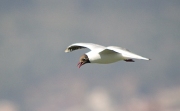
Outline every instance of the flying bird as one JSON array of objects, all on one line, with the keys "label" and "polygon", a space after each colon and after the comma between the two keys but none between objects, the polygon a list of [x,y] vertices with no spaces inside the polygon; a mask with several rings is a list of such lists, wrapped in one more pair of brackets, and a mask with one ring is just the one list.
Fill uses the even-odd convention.
[{"label": "flying bird", "polygon": [[90,51],[86,53],[81,56],[78,64],[76,65],[80,68],[83,65],[87,63],[91,63],[106,64],[113,63],[118,61],[123,60],[127,62],[134,62],[133,58],[134,59],[138,59],[147,60],[151,60],[148,58],[146,58],[139,55],[135,54],[124,48],[119,47],[115,46],[109,46],[107,47],[92,43],[75,43],[71,45],[66,48],[65,52],[71,52],[75,50],[86,48],[90,49]]}]

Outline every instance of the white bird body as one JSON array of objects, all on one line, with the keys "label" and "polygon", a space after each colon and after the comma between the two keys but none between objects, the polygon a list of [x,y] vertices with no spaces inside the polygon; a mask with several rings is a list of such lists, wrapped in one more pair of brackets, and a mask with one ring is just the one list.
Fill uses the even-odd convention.
[{"label": "white bird body", "polygon": [[[79,49],[86,48],[90,48],[88,49],[92,50],[86,53],[82,56],[81,55],[80,62],[78,65],[80,64],[80,66],[84,65],[86,63],[93,63],[106,64],[113,63],[118,61],[123,60],[127,62],[134,62],[133,59],[138,59],[147,60],[151,60],[148,58],[146,58],[139,55],[135,54],[131,52],[126,49],[120,47],[114,46],[110,46],[106,47],[99,45],[91,43],[77,43],[70,45],[65,51],[65,52],[69,52]],[[86,57],[86,62],[83,62],[83,61]]]},{"label": "white bird body", "polygon": [[88,57],[91,63],[92,63],[107,64],[119,61],[119,60],[123,60],[122,56],[120,55],[122,54],[119,54],[115,52],[114,52],[107,54],[96,53],[93,51],[91,51],[85,54],[88,56]]}]

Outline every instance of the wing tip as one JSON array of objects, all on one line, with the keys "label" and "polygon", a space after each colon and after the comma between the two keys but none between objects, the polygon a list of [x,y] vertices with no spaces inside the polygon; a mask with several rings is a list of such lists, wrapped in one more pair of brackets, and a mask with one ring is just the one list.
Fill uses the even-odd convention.
[{"label": "wing tip", "polygon": [[70,52],[68,48],[67,50],[66,48],[65,53]]},{"label": "wing tip", "polygon": [[143,59],[146,60],[152,60],[149,58],[145,58],[147,59]]}]

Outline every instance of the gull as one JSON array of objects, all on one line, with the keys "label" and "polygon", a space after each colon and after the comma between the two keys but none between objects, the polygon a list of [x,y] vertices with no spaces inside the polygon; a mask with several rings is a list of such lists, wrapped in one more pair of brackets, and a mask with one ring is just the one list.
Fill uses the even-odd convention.
[{"label": "gull", "polygon": [[115,46],[109,46],[107,47],[100,45],[92,43],[74,43],[67,47],[68,48],[64,51],[67,52],[71,52],[80,49],[86,48],[90,49],[90,51],[86,53],[81,56],[78,64],[76,65],[80,68],[83,65],[87,63],[93,63],[104,64],[108,64],[113,63],[118,61],[123,60],[127,62],[134,62],[133,58],[134,59],[138,59],[147,60],[151,60],[148,58],[146,58],[139,55],[135,54],[124,48],[119,47]]}]

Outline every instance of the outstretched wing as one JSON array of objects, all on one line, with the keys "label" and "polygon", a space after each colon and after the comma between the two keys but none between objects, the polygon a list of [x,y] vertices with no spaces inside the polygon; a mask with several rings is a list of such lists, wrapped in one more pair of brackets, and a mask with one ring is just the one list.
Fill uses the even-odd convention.
[{"label": "outstretched wing", "polygon": [[72,52],[72,51],[84,48],[87,48],[91,50],[100,48],[103,49],[106,47],[96,44],[90,43],[75,43],[71,45],[67,47],[68,48],[64,51],[67,52]]},{"label": "outstretched wing", "polygon": [[150,60],[149,58],[146,58],[139,55],[135,54],[131,52],[126,49],[120,47],[114,46],[110,46],[108,47],[107,48],[107,49],[112,50],[121,54],[124,58],[131,59],[137,59]]}]

